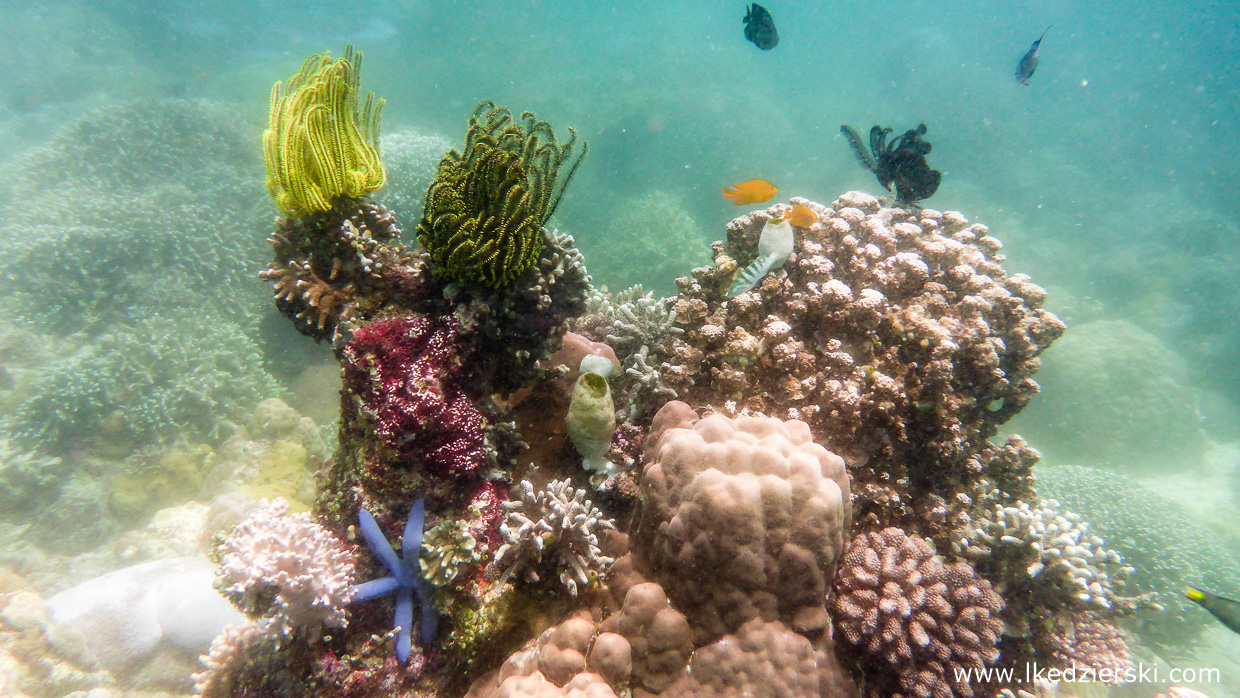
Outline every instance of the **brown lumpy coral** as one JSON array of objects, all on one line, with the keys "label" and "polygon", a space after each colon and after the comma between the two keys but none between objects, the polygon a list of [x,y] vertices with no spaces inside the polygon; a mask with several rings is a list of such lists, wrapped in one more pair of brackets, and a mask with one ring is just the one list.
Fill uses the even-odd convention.
[{"label": "brown lumpy coral", "polygon": [[[825,628],[824,600],[850,525],[849,486],[843,460],[813,442],[807,424],[794,420],[710,415],[688,428],[671,428],[661,433],[640,481],[642,507],[633,536],[638,558],[665,587],[671,600],[693,623],[697,644],[707,643],[757,617],[784,621],[810,634]],[[673,402],[669,408],[681,415],[682,405]]]},{"label": "brown lumpy coral", "polygon": [[663,691],[684,672],[693,649],[692,632],[683,614],[670,606],[665,591],[657,584],[648,582],[635,585],[628,590],[621,609],[603,622],[601,628],[605,633],[613,633],[623,637],[630,648],[633,684],[653,692]]},{"label": "brown lumpy coral", "polygon": [[724,296],[738,263],[753,253],[763,224],[783,211],[783,205],[745,215],[729,223],[727,242],[717,243],[715,263],[680,281],[681,292],[673,307],[684,335],[663,362],[661,373],[683,401],[733,414],[754,413],[805,420],[817,439],[858,465],[853,474],[863,525],[874,530],[890,524],[921,527],[909,503],[924,494],[949,499],[979,478],[983,467],[976,458],[1000,425],[1021,410],[1038,389],[1032,378],[1039,365],[1038,355],[1064,331],[1063,323],[1041,307],[1045,293],[1022,274],[1008,275],[1002,268],[1001,244],[981,225],[970,225],[960,213],[880,207],[879,199],[852,191],[828,206],[794,198],[793,203],[809,207],[819,218],[811,227],[798,230],[794,257],[751,290],[729,300]]},{"label": "brown lumpy coral", "polygon": [[866,681],[867,697],[899,695],[971,697],[983,695],[973,682],[976,672],[994,663],[1000,654],[996,646],[1004,627],[1000,617],[1004,602],[967,563],[945,564],[937,559],[933,547],[926,541],[893,527],[856,536],[841,563],[835,586],[833,608],[837,631],[856,656]]},{"label": "brown lumpy coral", "polygon": [[815,648],[809,640],[777,621],[768,623],[756,618],[747,622],[737,632],[699,649],[693,655],[689,673],[660,695],[666,698],[741,698],[747,696],[768,696],[772,698],[797,698],[805,696],[821,696],[827,698],[851,698],[857,695],[856,689],[837,664],[831,654]]}]

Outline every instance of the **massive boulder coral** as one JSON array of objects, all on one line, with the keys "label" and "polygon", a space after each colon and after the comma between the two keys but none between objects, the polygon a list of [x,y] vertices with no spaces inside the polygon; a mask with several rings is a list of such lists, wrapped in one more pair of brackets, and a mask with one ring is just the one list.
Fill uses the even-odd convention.
[{"label": "massive boulder coral", "polygon": [[869,529],[891,524],[921,527],[910,500],[924,494],[948,500],[974,483],[983,470],[975,460],[999,426],[1022,409],[1038,389],[1032,378],[1039,365],[1038,355],[1065,330],[1062,322],[1040,306],[1046,293],[1021,274],[1008,276],[1002,267],[1001,244],[981,225],[970,225],[960,213],[884,207],[872,196],[851,191],[829,206],[793,198],[818,216],[809,228],[796,228],[795,255],[784,267],[766,276],[754,289],[729,300],[724,295],[736,272],[752,254],[764,224],[784,211],[782,204],[740,217],[729,224],[727,242],[716,245],[715,263],[680,281],[681,292],[673,307],[684,335],[660,370],[683,401],[731,413],[757,413],[806,421],[817,438],[855,463],[853,489],[861,498],[861,519]]},{"label": "massive boulder coral", "polygon": [[1161,472],[1171,464],[1191,464],[1204,453],[1206,442],[1198,398],[1190,388],[1190,364],[1158,338],[1127,321],[1098,321],[1076,326],[1045,355],[1039,379],[1047,394],[1033,404],[1013,425],[1039,445],[1049,463],[1087,463],[1129,472]]},{"label": "massive boulder coral", "polygon": [[[849,485],[843,461],[812,440],[807,424],[793,420],[712,415],[687,428],[670,428],[650,436],[655,442],[640,481],[641,510],[632,539],[639,561],[666,587],[669,597],[693,624],[697,645],[734,631],[753,618],[782,621],[801,632],[812,634],[825,628],[827,621],[823,604],[850,526]],[[671,402],[663,410],[679,411],[682,406]]]},{"label": "massive boulder coral", "polygon": [[865,532],[854,538],[837,574],[833,607],[837,628],[845,643],[852,647],[866,681],[866,695],[874,698],[895,695],[972,697],[986,695],[980,691],[981,680],[975,673],[994,663],[999,656],[998,644],[1004,625],[1000,617],[1004,602],[967,563],[945,564],[937,559],[934,548],[925,540],[893,527],[877,532]]},{"label": "massive boulder coral", "polygon": [[660,695],[669,698],[741,698],[760,695],[772,698],[799,698],[805,696],[818,696],[824,698],[854,698],[858,693],[850,678],[840,667],[831,653],[817,648],[807,639],[778,621],[768,623],[756,618],[747,622],[733,635],[728,635],[695,651],[687,674]]}]

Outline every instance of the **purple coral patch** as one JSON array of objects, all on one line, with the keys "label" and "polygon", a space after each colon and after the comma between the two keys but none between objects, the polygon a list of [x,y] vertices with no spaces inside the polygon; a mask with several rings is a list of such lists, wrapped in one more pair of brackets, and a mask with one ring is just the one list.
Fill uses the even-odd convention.
[{"label": "purple coral patch", "polygon": [[459,324],[452,316],[432,319],[424,315],[376,321],[359,330],[344,350],[346,388],[359,399],[364,410],[373,420],[376,433],[404,458],[418,463],[436,474],[458,477],[471,473],[481,467],[486,457],[486,429],[490,422],[463,391],[458,379],[462,363],[457,352]]}]

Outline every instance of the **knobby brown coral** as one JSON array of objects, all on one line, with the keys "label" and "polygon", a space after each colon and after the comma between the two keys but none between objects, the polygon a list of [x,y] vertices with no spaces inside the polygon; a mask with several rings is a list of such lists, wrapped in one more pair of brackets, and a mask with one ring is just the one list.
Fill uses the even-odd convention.
[{"label": "knobby brown coral", "polygon": [[[859,494],[862,524],[873,530],[894,524],[934,534],[910,504],[928,494],[947,501],[970,489],[986,468],[980,457],[1000,425],[1021,410],[1038,389],[1032,378],[1039,365],[1038,355],[1064,331],[1063,323],[1041,307],[1045,292],[1020,274],[1009,276],[1002,267],[1001,243],[958,213],[885,208],[873,197],[852,191],[829,206],[794,198],[793,203],[809,207],[819,218],[808,228],[797,228],[794,257],[751,290],[729,300],[725,293],[742,261],[752,255],[765,222],[783,213],[784,204],[740,217],[729,224],[727,242],[716,245],[715,263],[680,281],[681,291],[672,308],[685,334],[662,359],[660,374],[685,402],[731,414],[755,413],[805,420],[816,438],[854,463],[853,491]],[[1004,447],[1018,462],[1019,442]]]},{"label": "knobby brown coral", "polygon": [[1000,617],[1004,601],[966,563],[944,564],[937,559],[933,547],[926,541],[893,527],[856,536],[841,563],[835,583],[834,618],[844,641],[854,649],[866,681],[866,694],[872,698],[909,695],[924,698],[973,698],[982,682],[975,673],[994,663],[1000,654],[996,646],[1004,627]]}]

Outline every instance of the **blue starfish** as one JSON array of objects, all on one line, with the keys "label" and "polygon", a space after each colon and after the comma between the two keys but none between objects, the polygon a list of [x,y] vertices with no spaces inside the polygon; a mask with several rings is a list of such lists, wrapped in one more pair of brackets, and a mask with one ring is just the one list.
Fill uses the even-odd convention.
[{"label": "blue starfish", "polygon": [[364,509],[359,510],[359,523],[361,533],[371,551],[390,572],[388,576],[353,586],[354,597],[351,603],[370,600],[396,591],[394,626],[397,630],[396,655],[400,662],[407,662],[411,649],[410,629],[412,625],[413,597],[416,592],[422,620],[420,636],[423,648],[433,640],[437,631],[438,617],[433,608],[429,585],[422,577],[419,561],[424,520],[424,502],[420,498],[412,507],[401,541],[401,558],[397,556],[372,515]]}]

